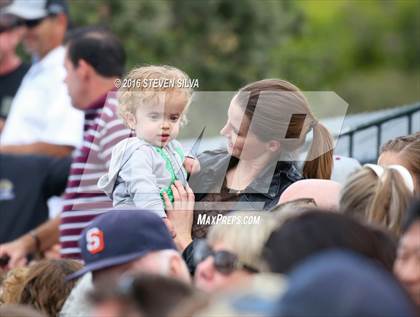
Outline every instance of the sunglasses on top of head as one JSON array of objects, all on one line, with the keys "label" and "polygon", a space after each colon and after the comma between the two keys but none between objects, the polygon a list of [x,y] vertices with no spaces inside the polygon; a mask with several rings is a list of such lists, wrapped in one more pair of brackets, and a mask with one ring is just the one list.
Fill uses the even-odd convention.
[{"label": "sunglasses on top of head", "polygon": [[235,271],[239,269],[243,269],[252,273],[257,273],[259,270],[255,268],[240,261],[236,255],[228,251],[223,250],[219,251],[215,251],[209,246],[205,240],[198,240],[194,248],[194,252],[193,256],[194,262],[197,265],[205,260],[210,256],[214,257],[213,258],[213,264],[217,271],[223,274],[228,275]]}]

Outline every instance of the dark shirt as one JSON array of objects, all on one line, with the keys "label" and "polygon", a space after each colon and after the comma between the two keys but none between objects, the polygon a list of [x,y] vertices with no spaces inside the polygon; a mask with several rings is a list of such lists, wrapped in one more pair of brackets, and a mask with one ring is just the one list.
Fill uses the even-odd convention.
[{"label": "dark shirt", "polygon": [[71,157],[63,158],[56,158],[45,156],[19,155],[10,155],[0,154],[0,243],[8,242],[17,238],[34,228],[48,219],[48,211],[47,200],[52,196],[61,195],[65,187],[71,162]]},{"label": "dark shirt", "polygon": [[[271,210],[276,206],[283,191],[293,183],[303,178],[293,162],[286,162],[280,161],[269,164],[251,183],[245,190],[239,192],[230,190],[226,185],[226,174],[228,170],[236,165],[239,160],[229,155],[226,150],[218,150],[205,152],[198,156],[201,168],[199,173],[192,175],[189,184],[194,191],[196,202],[195,206],[192,232],[193,242],[189,244],[182,254],[190,272],[193,276],[196,264],[193,257],[195,244],[198,238],[205,238],[210,225],[202,224],[198,224],[198,218],[200,214],[204,214],[212,216],[219,214],[224,214],[231,211],[248,210],[258,211],[267,210]],[[212,208],[211,203],[222,203],[222,208]]]},{"label": "dark shirt", "polygon": [[29,64],[22,63],[16,68],[10,72],[6,74],[0,75],[0,118],[6,119],[9,112],[11,104],[14,97],[19,87],[24,76],[30,67]]}]

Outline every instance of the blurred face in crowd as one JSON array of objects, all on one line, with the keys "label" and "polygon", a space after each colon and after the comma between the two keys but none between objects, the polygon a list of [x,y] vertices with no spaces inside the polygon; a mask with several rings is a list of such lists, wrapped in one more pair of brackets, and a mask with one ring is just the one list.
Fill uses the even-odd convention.
[{"label": "blurred face in crowd", "polygon": [[121,316],[128,317],[142,317],[142,314],[132,305],[126,303],[122,300],[114,299],[110,299],[101,302],[95,305],[91,315],[94,317]]},{"label": "blurred face in crowd", "polygon": [[66,55],[64,64],[66,71],[66,75],[65,82],[67,86],[69,95],[71,99],[73,106],[78,109],[83,109],[85,105],[86,101],[84,99],[85,94],[86,90],[86,86],[87,86],[85,81],[87,69],[86,71],[87,66],[85,62],[79,61],[77,68]]},{"label": "blurred face in crowd", "polygon": [[[244,269],[235,269],[230,272],[222,272],[217,267],[214,256],[208,256],[207,258],[198,264],[195,274],[195,284],[197,288],[206,292],[212,293],[221,290],[225,290],[238,287],[238,285],[242,283],[252,276],[252,273]],[[227,251],[232,254],[234,254],[234,252],[228,248],[221,242],[219,242],[212,246],[212,250],[216,253],[219,251]]]},{"label": "blurred face in crowd", "polygon": [[420,306],[420,220],[418,220],[411,225],[406,233],[402,237],[398,248],[397,257],[394,266],[394,272],[412,296],[416,303]]},{"label": "blurred face in crowd", "polygon": [[191,281],[190,275],[188,271],[187,267],[181,256],[177,252],[173,250],[165,250],[161,251],[151,252],[137,260],[132,264],[129,273],[135,273],[142,272],[158,274],[165,276],[172,277],[188,283]]},{"label": "blurred face in crowd", "polygon": [[177,254],[176,251],[168,250],[151,252],[139,258],[128,263],[119,265],[109,268],[93,272],[93,281],[95,285],[105,280],[118,280],[121,276],[125,274],[148,273],[161,275],[175,278],[188,283],[190,282],[190,275],[187,268],[180,255]]},{"label": "blurred face in crowd", "polygon": [[155,146],[163,147],[178,136],[182,115],[188,102],[188,100],[184,93],[178,92],[164,93],[164,100],[161,105],[153,103],[140,105],[137,109],[135,116],[130,116],[128,119],[128,124],[131,129],[135,131],[136,136]]},{"label": "blurred face in crowd", "polygon": [[67,27],[67,18],[63,13],[55,16],[49,16],[44,18],[33,20],[28,20],[26,24],[26,31],[23,40],[24,46],[28,53],[32,54],[38,58],[42,58],[46,55],[53,49],[61,44]]},{"label": "blurred face in crowd", "polygon": [[[239,159],[251,160],[259,157],[268,151],[273,150],[269,142],[263,142],[249,129],[251,122],[237,102],[236,96],[232,100],[228,110],[228,118],[226,123],[220,132],[227,140],[228,145],[227,149],[229,154]],[[274,149],[275,152],[278,149]]]},{"label": "blurred face in crowd", "polygon": [[2,32],[0,32],[0,64],[4,58],[9,54],[13,54],[15,50],[22,37],[24,29],[20,27],[16,28]]}]

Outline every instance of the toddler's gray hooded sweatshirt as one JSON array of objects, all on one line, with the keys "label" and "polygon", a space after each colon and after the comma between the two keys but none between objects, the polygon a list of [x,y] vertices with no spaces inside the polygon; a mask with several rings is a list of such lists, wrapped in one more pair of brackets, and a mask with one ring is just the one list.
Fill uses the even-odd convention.
[{"label": "toddler's gray hooded sweatshirt", "polygon": [[106,193],[113,201],[113,206],[117,208],[130,208],[151,210],[156,213],[161,217],[166,217],[163,201],[161,195],[164,191],[168,193],[169,197],[173,200],[170,186],[176,178],[186,186],[187,173],[183,166],[184,156],[181,144],[174,139],[162,148],[152,145],[143,140],[136,137],[132,137],[123,140],[114,146],[108,173],[102,176],[98,182],[98,187]]}]

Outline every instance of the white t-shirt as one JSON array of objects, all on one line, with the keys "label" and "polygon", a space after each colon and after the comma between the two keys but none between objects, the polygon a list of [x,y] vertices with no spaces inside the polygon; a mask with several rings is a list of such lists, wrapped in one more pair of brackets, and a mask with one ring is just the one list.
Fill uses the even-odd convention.
[{"label": "white t-shirt", "polygon": [[51,51],[40,61],[32,65],[22,82],[11,105],[11,110],[0,138],[0,144],[5,145],[15,145],[28,144],[36,142],[43,142],[53,144],[79,147],[82,141],[83,131],[84,116],[83,112],[72,107],[70,98],[64,80],[66,73],[64,66],[65,51],[64,47],[57,47]]}]

